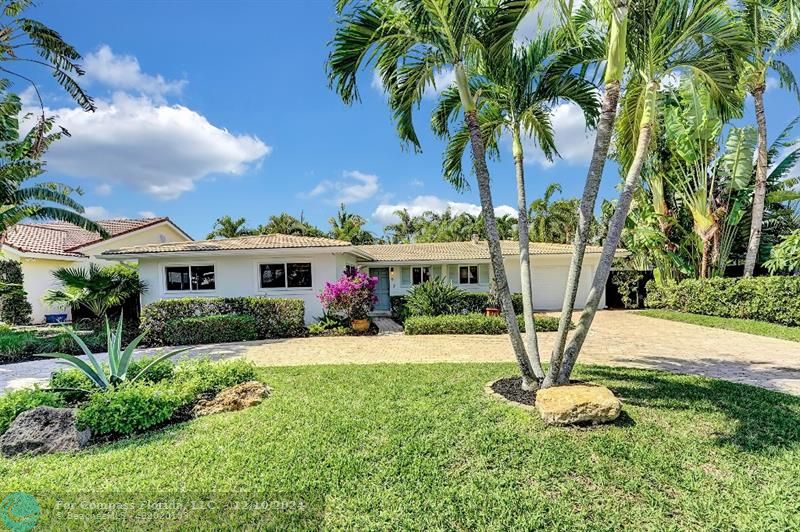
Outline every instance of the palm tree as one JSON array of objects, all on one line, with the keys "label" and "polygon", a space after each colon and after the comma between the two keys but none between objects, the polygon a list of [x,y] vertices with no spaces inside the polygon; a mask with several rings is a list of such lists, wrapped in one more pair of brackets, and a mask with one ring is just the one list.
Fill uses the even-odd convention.
[{"label": "palm tree", "polygon": [[[580,203],[578,225],[573,244],[573,252],[569,269],[558,329],[551,356],[551,378],[545,380],[548,386],[555,382],[552,376],[558,374],[575,305],[585,253],[594,219],[594,209],[615,124],[622,82],[626,66],[627,54],[628,0],[606,0],[599,3],[601,19],[609,21],[601,27],[609,29],[606,44],[606,65],[604,77],[604,92],[592,155]],[[596,28],[595,16],[586,16],[583,23],[568,25],[576,39],[584,38]],[[586,3],[583,7],[591,14],[590,5]],[[571,21],[580,21],[574,17]]]},{"label": "palm tree", "polygon": [[547,186],[542,197],[536,199],[530,204],[529,211],[529,216],[531,221],[530,228],[530,234],[532,239],[536,242],[550,242],[551,229],[552,225],[551,212],[551,200],[554,194],[563,192],[560,183],[553,182]]},{"label": "palm tree", "polygon": [[783,53],[794,50],[800,40],[800,3],[796,0],[739,0],[738,16],[741,26],[746,30],[749,50],[749,62],[742,79],[746,89],[753,98],[758,132],[758,144],[755,189],[753,197],[750,234],[744,266],[744,276],[748,277],[753,275],[759,252],[767,184],[768,157],[767,130],[763,97],[766,87],[767,74],[771,70],[777,74],[781,85],[793,91],[800,98],[800,89],[789,66],[777,58]]},{"label": "palm tree", "polygon": [[415,240],[417,230],[416,219],[405,209],[396,210],[393,214],[398,217],[398,222],[386,226],[384,230],[389,239],[393,243],[409,243]]},{"label": "palm tree", "polygon": [[739,108],[740,102],[737,91],[736,66],[731,63],[744,54],[745,42],[740,26],[729,16],[724,0],[642,0],[630,6],[627,46],[631,67],[622,106],[622,120],[617,125],[617,157],[626,175],[584,310],[571,340],[561,356],[555,351],[544,386],[567,383],[573,367],[593,320],[608,277],[634,193],[640,182],[642,167],[649,153],[654,130],[657,126],[657,102],[663,81],[667,76],[692,74],[707,88],[711,102],[724,121]]},{"label": "palm tree", "polygon": [[473,164],[486,226],[490,255],[499,297],[514,351],[522,373],[524,387],[531,388],[535,379],[513,310],[495,218],[486,155],[486,146],[479,115],[476,93],[470,83],[470,69],[507,48],[520,21],[529,10],[529,0],[428,0],[422,3],[416,0],[378,1],[339,0],[338,5],[339,18],[328,63],[329,82],[347,104],[358,99],[357,74],[366,67],[375,66],[386,91],[400,138],[419,151],[420,142],[413,125],[413,112],[438,71],[452,68],[473,154]]},{"label": "palm tree", "polygon": [[211,232],[206,237],[208,240],[220,238],[233,238],[241,236],[246,236],[254,234],[254,230],[246,227],[246,219],[242,217],[235,219],[228,215],[224,215],[216,220]]},{"label": "palm tree", "polygon": [[374,240],[374,234],[362,228],[366,224],[366,220],[358,214],[348,212],[343,202],[336,216],[328,218],[331,229],[330,234],[331,238],[347,241],[357,245],[373,244]]},{"label": "palm tree", "polygon": [[73,307],[80,306],[86,308],[97,317],[104,317],[110,308],[120,306],[133,297],[137,297],[147,290],[147,284],[139,278],[138,271],[134,268],[125,264],[107,267],[103,267],[91,262],[86,268],[80,267],[63,267],[53,271],[53,277],[63,285],[60,289],[50,289],[44,297],[44,301],[67,307]]},{"label": "palm tree", "polygon": [[21,102],[15,94],[6,94],[0,105],[0,115],[7,117],[3,122],[3,142],[0,146],[0,234],[4,234],[9,228],[25,219],[42,220],[57,220],[71,223],[107,238],[108,232],[93,221],[82,215],[85,209],[72,197],[73,193],[82,194],[80,190],[55,182],[29,182],[45,173],[45,164],[41,159],[50,145],[61,137],[62,132],[51,133],[54,118],[47,118],[20,139],[17,117],[21,111]]},{"label": "palm tree", "polygon": [[299,219],[285,212],[278,215],[273,215],[268,218],[267,224],[258,226],[255,233],[262,234],[271,234],[275,233],[299,236],[304,236],[321,237],[325,235],[320,229],[306,222],[303,217],[302,213]]},{"label": "palm tree", "polygon": [[[502,54],[491,56],[475,74],[471,82],[472,91],[481,94],[477,101],[479,119],[487,148],[496,154],[499,140],[504,133],[511,136],[517,188],[519,244],[524,321],[527,333],[527,352],[538,380],[545,376],[541,366],[533,316],[533,289],[530,259],[524,165],[523,134],[530,136],[550,161],[557,154],[551,118],[553,104],[565,101],[573,102],[580,106],[590,125],[597,118],[598,104],[594,85],[569,68],[578,62],[576,51],[563,52],[555,32],[546,32],[522,48],[510,47]],[[445,91],[434,114],[433,123],[434,131],[441,136],[449,137],[443,168],[445,178],[458,189],[465,189],[466,183],[462,168],[462,160],[470,135],[466,124],[462,124],[460,130],[451,135],[448,127],[451,117],[457,116],[461,106],[458,87],[454,86]]]}]

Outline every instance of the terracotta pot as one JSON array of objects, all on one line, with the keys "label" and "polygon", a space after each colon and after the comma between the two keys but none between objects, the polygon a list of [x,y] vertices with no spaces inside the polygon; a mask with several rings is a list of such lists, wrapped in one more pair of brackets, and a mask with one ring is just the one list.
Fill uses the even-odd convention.
[{"label": "terracotta pot", "polygon": [[485,310],[485,315],[488,316],[499,316],[500,314],[500,309],[495,307],[487,307]]},{"label": "terracotta pot", "polygon": [[365,332],[369,329],[370,323],[369,319],[353,319],[351,322],[352,329],[356,332]]}]

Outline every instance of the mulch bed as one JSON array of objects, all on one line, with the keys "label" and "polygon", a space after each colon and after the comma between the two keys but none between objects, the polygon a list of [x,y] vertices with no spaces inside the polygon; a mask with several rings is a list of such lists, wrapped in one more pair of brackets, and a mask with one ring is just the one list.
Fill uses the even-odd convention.
[{"label": "mulch bed", "polygon": [[521,389],[522,377],[510,377],[504,378],[494,382],[491,387],[493,391],[508,400],[514,402],[529,406],[535,406],[536,391],[525,391]]}]

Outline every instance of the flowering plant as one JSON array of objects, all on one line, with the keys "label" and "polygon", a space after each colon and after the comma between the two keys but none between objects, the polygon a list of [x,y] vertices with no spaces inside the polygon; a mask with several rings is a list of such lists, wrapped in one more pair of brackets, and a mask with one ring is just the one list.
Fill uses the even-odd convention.
[{"label": "flowering plant", "polygon": [[318,296],[326,312],[347,317],[352,320],[361,319],[366,319],[369,311],[373,309],[377,299],[375,288],[378,282],[378,277],[371,277],[366,273],[357,268],[348,267],[340,278],[334,283],[327,282],[322,292]]}]

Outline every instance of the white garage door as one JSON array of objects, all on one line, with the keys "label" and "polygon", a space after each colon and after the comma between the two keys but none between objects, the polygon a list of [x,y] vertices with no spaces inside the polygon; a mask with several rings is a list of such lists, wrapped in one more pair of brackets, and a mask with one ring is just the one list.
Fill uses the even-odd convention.
[{"label": "white garage door", "polygon": [[534,285],[534,308],[546,310],[560,310],[562,305],[563,297],[566,284],[567,268],[563,266],[537,266],[533,267]]}]

